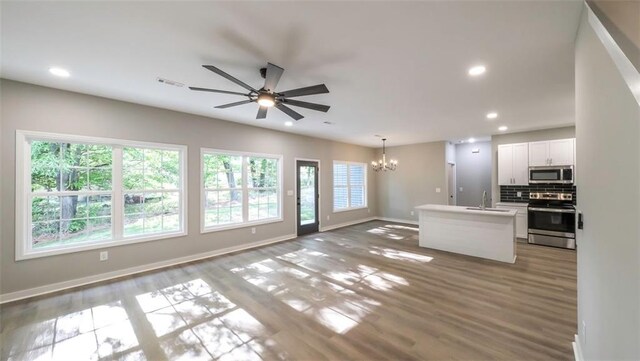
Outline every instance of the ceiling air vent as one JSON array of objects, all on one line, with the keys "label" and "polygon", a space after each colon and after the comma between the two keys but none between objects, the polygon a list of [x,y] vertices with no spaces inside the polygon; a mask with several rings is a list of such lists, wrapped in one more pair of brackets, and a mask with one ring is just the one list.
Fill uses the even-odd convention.
[{"label": "ceiling air vent", "polygon": [[173,86],[179,87],[183,87],[184,85],[185,84],[181,83],[171,80],[163,78],[158,77],[157,80],[160,83]]}]

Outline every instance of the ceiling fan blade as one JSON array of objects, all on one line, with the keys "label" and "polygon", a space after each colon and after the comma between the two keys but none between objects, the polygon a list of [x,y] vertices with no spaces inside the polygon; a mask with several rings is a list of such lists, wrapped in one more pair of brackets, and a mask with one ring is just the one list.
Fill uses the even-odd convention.
[{"label": "ceiling fan blade", "polygon": [[264,89],[271,92],[274,92],[277,85],[284,71],[284,69],[280,67],[270,63],[268,63],[267,67],[265,80]]},{"label": "ceiling fan blade", "polygon": [[330,106],[320,104],[312,103],[301,101],[290,99],[285,99],[282,101],[288,105],[301,107],[310,109],[318,111],[327,112],[330,108]]},{"label": "ceiling fan blade", "polygon": [[254,102],[254,100],[245,100],[243,101],[235,102],[217,106],[215,108],[223,109],[226,108],[237,106]]},{"label": "ceiling fan blade", "polygon": [[318,94],[329,93],[328,88],[323,84],[312,86],[301,88],[295,89],[282,92],[278,93],[282,96],[287,97],[293,97],[311,95]]},{"label": "ceiling fan blade", "polygon": [[238,95],[247,96],[247,94],[236,92],[221,90],[205,88],[193,87],[189,87],[189,89],[196,91],[212,92],[217,93],[229,94]]},{"label": "ceiling fan blade", "polygon": [[236,78],[221,70],[214,66],[210,65],[203,65],[203,67],[229,80],[239,85],[248,90],[255,92],[257,92],[257,90]]},{"label": "ceiling fan blade", "polygon": [[266,118],[268,107],[264,106],[260,106],[257,114],[256,119],[262,119]]},{"label": "ceiling fan blade", "polygon": [[277,108],[292,118],[297,121],[305,117],[290,108],[281,103],[279,103],[275,105],[276,107]]}]

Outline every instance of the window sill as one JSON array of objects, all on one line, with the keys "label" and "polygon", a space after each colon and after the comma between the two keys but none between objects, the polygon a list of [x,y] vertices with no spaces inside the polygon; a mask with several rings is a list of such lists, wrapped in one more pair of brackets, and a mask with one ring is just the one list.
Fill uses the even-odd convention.
[{"label": "window sill", "polygon": [[366,209],[368,208],[365,204],[365,206],[360,207],[356,207],[337,209],[333,209],[333,213],[337,213],[350,211]]},{"label": "window sill", "polygon": [[139,243],[148,242],[171,238],[183,237],[188,235],[187,231],[182,231],[178,232],[161,234],[155,234],[133,238],[126,238],[116,241],[112,241],[89,243],[85,243],[81,245],[47,250],[45,249],[36,251],[32,251],[22,254],[16,254],[16,261],[59,255],[86,251],[106,248]]},{"label": "window sill", "polygon": [[229,230],[250,227],[260,225],[264,225],[274,223],[283,222],[282,216],[277,218],[271,218],[263,220],[253,221],[242,223],[238,223],[225,225],[214,227],[201,228],[201,234]]}]

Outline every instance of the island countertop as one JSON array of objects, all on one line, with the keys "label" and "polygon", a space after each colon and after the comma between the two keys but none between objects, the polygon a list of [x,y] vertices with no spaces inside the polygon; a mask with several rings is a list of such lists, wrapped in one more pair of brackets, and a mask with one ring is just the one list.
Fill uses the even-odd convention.
[{"label": "island countertop", "polygon": [[[488,207],[484,210],[479,209],[479,207],[453,206],[448,205],[430,204],[418,206],[414,208],[420,210],[458,213],[480,215],[485,215],[503,217],[515,217],[518,211],[513,210],[490,208]],[[478,208],[476,209],[469,209],[471,208]]]}]

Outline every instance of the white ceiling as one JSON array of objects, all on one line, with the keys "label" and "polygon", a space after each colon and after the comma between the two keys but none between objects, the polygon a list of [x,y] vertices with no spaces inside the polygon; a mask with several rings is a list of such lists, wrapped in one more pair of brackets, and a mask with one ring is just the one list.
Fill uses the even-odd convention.
[{"label": "white ceiling", "polygon": [[[389,146],[439,140],[452,140],[496,134],[498,125],[507,125],[510,132],[574,124],[574,87],[573,52],[582,1],[476,2],[77,2],[1,2],[1,77],[10,79],[259,126],[371,146],[381,146],[376,134],[386,135]],[[158,76],[189,85],[244,92],[244,89],[202,68],[202,64],[213,64],[258,89],[263,83],[258,71],[268,61],[286,68],[277,91],[325,83],[332,93],[296,99],[332,105],[327,114],[295,107],[305,118],[288,129],[282,124],[290,118],[273,108],[266,119],[256,120],[257,104],[250,104],[229,109],[213,109],[214,106],[243,99],[235,96],[198,92],[157,83]],[[73,74],[65,80],[48,74],[50,66],[64,67]],[[487,73],[472,79],[466,69],[480,63],[487,65]],[[484,114],[495,109],[500,115],[496,121],[488,121]]]}]

